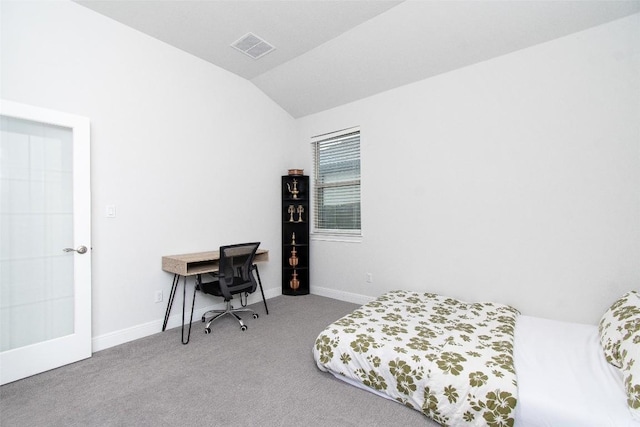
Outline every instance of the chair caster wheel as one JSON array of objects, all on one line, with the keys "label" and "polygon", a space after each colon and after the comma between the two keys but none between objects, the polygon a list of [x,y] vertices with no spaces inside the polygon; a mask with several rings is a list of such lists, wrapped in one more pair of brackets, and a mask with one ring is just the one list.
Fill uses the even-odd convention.
[{"label": "chair caster wheel", "polygon": [[260,316],[256,313],[254,313],[253,316],[254,319],[256,319]]},{"label": "chair caster wheel", "polygon": [[246,325],[242,325],[241,328],[242,331],[246,331],[247,330],[247,326]]},{"label": "chair caster wheel", "polygon": [[208,334],[211,333],[211,329],[209,328],[205,328],[204,332],[206,333],[204,334]]}]

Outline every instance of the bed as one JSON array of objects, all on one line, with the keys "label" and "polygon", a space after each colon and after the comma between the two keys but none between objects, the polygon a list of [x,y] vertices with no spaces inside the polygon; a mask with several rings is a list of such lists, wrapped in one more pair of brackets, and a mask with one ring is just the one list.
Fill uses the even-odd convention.
[{"label": "bed", "polygon": [[[496,303],[469,303],[440,295],[407,291],[391,291],[329,325],[317,337],[313,352],[318,368],[348,383],[420,411],[429,418],[445,426],[588,427],[640,427],[640,385],[635,395],[634,386],[640,378],[640,361],[635,367],[633,356],[640,345],[640,297],[634,292],[626,294],[609,309],[598,326],[561,322],[521,315],[514,307]],[[631,299],[638,309],[626,307]]]}]

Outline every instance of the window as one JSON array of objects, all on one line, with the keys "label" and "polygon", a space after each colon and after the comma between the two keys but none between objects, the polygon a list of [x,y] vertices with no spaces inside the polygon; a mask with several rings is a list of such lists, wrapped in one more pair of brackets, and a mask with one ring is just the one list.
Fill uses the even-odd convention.
[{"label": "window", "polygon": [[322,135],[313,138],[314,168],[314,224],[316,233],[327,234],[360,235],[361,229],[360,178],[360,128],[352,128],[341,131]]}]

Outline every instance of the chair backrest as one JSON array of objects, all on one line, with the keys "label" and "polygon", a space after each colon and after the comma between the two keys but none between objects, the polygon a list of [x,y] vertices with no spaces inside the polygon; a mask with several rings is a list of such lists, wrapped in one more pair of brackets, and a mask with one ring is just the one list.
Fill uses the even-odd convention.
[{"label": "chair backrest", "polygon": [[231,295],[242,292],[247,292],[251,293],[255,291],[257,287],[257,283],[252,273],[252,269],[256,252],[261,242],[253,242],[251,243],[246,243],[222,246],[220,247],[219,274],[220,289],[226,299],[231,299]]}]

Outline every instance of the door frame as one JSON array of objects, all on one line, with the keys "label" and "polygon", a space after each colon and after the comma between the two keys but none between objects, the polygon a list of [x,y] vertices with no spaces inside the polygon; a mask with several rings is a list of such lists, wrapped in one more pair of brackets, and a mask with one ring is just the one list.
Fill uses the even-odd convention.
[{"label": "door frame", "polygon": [[[0,384],[4,384],[90,357],[92,353],[91,320],[91,249],[83,255],[76,252],[68,256],[74,256],[74,330],[72,334],[38,343],[0,352]],[[73,144],[73,249],[82,245],[91,248],[90,134],[90,122],[88,118],[6,100],[0,100],[0,115],[68,128],[72,130]]]}]

